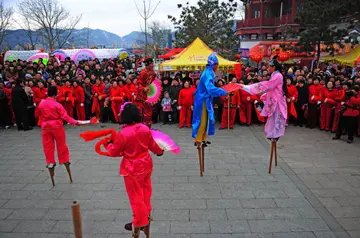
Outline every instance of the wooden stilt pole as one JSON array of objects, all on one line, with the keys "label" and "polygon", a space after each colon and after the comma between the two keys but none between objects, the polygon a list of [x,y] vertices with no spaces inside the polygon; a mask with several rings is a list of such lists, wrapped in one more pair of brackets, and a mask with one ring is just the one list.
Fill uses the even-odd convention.
[{"label": "wooden stilt pole", "polygon": [[274,141],[274,147],[275,161],[275,166],[277,166],[277,141]]},{"label": "wooden stilt pole", "polygon": [[205,143],[207,142],[203,142],[202,145],[202,149],[201,147],[202,151],[202,170],[204,173],[205,169],[205,149],[203,149],[207,146],[206,145]]},{"label": "wooden stilt pole", "polygon": [[70,163],[64,163],[65,166],[69,176],[70,183],[71,185],[73,181],[72,178],[70,166]]},{"label": "wooden stilt pole", "polygon": [[55,167],[51,168],[48,168],[50,176],[52,183],[53,186],[55,186],[54,175]]},{"label": "wooden stilt pole", "polygon": [[79,203],[76,202],[78,201],[74,201],[72,205],[72,215],[73,219],[74,231],[75,238],[82,238],[82,223],[80,211],[80,207]]},{"label": "wooden stilt pole", "polygon": [[201,149],[202,145],[201,142],[197,142],[197,146],[199,159],[200,169],[200,175],[202,178],[203,174],[203,170],[202,159],[202,147]]},{"label": "wooden stilt pole", "polygon": [[271,174],[272,166],[273,157],[274,153],[274,143],[272,140],[271,147],[270,159],[269,170],[269,174]]}]

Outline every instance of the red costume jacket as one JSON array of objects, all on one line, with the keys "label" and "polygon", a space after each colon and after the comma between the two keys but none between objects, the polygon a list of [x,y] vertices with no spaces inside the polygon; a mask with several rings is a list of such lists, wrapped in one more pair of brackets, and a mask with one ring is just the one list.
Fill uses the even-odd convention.
[{"label": "red costume jacket", "polygon": [[322,101],[324,87],[323,86],[319,84],[320,85],[311,85],[309,88],[309,103],[311,104],[315,104],[319,101]]},{"label": "red costume jacket", "polygon": [[356,97],[351,97],[350,99],[345,102],[345,105],[349,106],[345,111],[343,114],[343,116],[352,117],[358,117],[360,114],[359,109],[360,111],[360,98]]},{"label": "red costume jacket", "polygon": [[135,85],[136,84],[130,83],[132,84],[127,84],[124,86],[124,90],[127,94],[127,97],[129,101],[133,102],[137,93],[137,89]]},{"label": "red costume jacket", "polygon": [[[230,101],[231,99],[230,103],[231,107],[235,107],[240,106],[241,102],[241,98],[240,93],[239,91],[235,91],[231,93],[233,94],[232,95],[231,98],[229,94]],[[227,107],[229,106],[228,103],[229,100],[225,98],[228,96],[223,96],[219,98],[221,98],[221,99],[224,103],[224,107],[228,108]]]},{"label": "red costume jacket", "polygon": [[336,103],[336,98],[338,93],[336,89],[329,90],[326,88],[325,90],[324,88],[323,95],[323,103],[333,106],[335,106],[337,102]]},{"label": "red costume jacket", "polygon": [[193,89],[189,88],[184,88],[180,90],[178,98],[178,105],[181,106],[189,106],[193,105],[194,99],[194,93]]},{"label": "red costume jacket", "polygon": [[84,103],[85,99],[85,95],[84,90],[81,86],[78,86],[73,88],[73,95],[75,102],[75,104],[79,104]]},{"label": "red costume jacket", "polygon": [[45,88],[39,88],[35,87],[32,89],[34,94],[33,100],[35,104],[36,102],[36,105],[40,105],[38,104],[43,100],[47,98],[47,89]]}]

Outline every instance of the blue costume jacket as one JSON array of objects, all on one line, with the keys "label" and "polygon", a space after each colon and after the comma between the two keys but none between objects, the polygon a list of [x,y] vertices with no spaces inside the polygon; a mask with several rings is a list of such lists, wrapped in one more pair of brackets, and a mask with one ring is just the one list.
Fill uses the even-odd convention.
[{"label": "blue costume jacket", "polygon": [[215,79],[215,74],[213,70],[211,65],[208,65],[200,77],[200,81],[197,87],[195,94],[194,106],[193,110],[192,133],[192,138],[196,138],[201,121],[203,105],[205,101],[208,114],[207,131],[207,135],[211,136],[215,134],[215,119],[213,107],[212,103],[214,97],[224,96],[228,93],[224,90],[219,88],[214,85]]}]

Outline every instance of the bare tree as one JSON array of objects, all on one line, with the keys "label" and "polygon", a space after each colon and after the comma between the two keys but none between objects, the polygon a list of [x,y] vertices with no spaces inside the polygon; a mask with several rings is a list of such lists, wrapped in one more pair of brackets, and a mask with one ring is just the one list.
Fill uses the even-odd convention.
[{"label": "bare tree", "polygon": [[148,51],[148,42],[147,27],[147,23],[154,13],[159,5],[161,1],[159,0],[156,4],[152,4],[152,0],[142,0],[142,8],[138,5],[136,0],[134,0],[137,10],[140,16],[144,21],[145,43],[145,55],[147,55]]},{"label": "bare tree", "polygon": [[0,3],[0,46],[1,46],[6,35],[6,31],[10,28],[11,24],[11,20],[14,12],[12,8],[11,7],[7,8],[4,7],[3,0],[1,0]]},{"label": "bare tree", "polygon": [[76,26],[79,22],[81,18],[81,15],[73,17],[71,17],[70,12],[61,5],[59,4],[58,0],[23,0],[18,3],[18,8],[19,14],[23,17],[28,19],[30,24],[37,30],[38,30],[45,39],[49,49],[53,49],[57,46],[59,49],[69,42],[68,41]]},{"label": "bare tree", "polygon": [[[31,23],[28,18],[22,17],[21,16],[21,20],[18,20],[16,21],[19,26],[25,33],[28,39],[28,43],[30,47],[27,49],[31,50],[35,50],[36,46],[38,43],[40,39],[40,34],[39,30],[33,28],[32,24]],[[25,45],[24,49],[26,49],[28,47]]]}]

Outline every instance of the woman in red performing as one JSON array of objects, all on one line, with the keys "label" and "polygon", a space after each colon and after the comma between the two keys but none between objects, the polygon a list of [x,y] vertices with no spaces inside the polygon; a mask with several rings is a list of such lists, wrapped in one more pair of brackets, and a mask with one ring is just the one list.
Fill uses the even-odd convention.
[{"label": "woman in red performing", "polygon": [[191,122],[192,108],[194,100],[194,92],[192,88],[190,88],[190,82],[185,80],[184,85],[184,86],[180,91],[178,99],[178,103],[180,111],[180,123],[178,127],[183,128],[185,124],[189,129],[191,126]]},{"label": "woman in red performing", "polygon": [[120,167],[120,175],[124,176],[124,180],[126,188],[133,214],[133,219],[132,223],[126,224],[124,229],[132,230],[132,238],[139,238],[141,230],[145,232],[147,238],[150,238],[150,231],[151,213],[152,207],[151,203],[152,189],[151,177],[153,166],[151,155],[149,154],[149,150],[160,157],[164,151],[156,143],[152,136],[151,130],[145,125],[141,123],[141,117],[139,108],[135,105],[130,103],[125,105],[120,117],[121,117],[120,123],[124,125],[122,130],[117,135],[114,141],[106,146],[106,148],[111,156],[115,157],[119,156],[123,156]]}]

